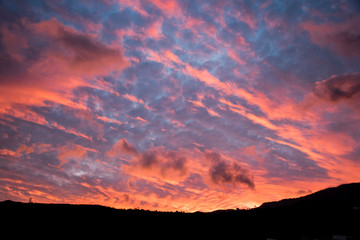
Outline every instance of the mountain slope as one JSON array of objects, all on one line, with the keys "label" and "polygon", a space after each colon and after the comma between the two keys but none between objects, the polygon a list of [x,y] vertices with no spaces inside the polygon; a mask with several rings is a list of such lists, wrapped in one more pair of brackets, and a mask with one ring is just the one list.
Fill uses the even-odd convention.
[{"label": "mountain slope", "polygon": [[345,206],[350,207],[356,207],[360,206],[360,183],[351,183],[349,184],[344,184],[337,187],[329,188],[298,198],[290,199],[285,199],[275,202],[270,202],[264,203],[258,208],[263,209],[268,208],[289,207],[306,204],[309,205],[316,205],[316,207],[328,207],[332,205],[337,205],[333,207]]},{"label": "mountain slope", "polygon": [[142,237],[168,238],[173,237],[199,238],[218,237],[223,239],[236,237],[240,239],[332,239],[334,235],[351,236],[351,239],[360,239],[360,188],[360,182],[327,189],[299,198],[282,200],[277,202],[265,203],[258,208],[249,210],[224,210],[207,213],[198,212],[194,213],[146,211],[144,210],[123,210],[94,205],[49,204],[23,203],[5,201],[0,203],[0,216],[2,220],[6,220],[3,229],[14,227],[18,229],[28,229],[40,231],[45,229],[57,232],[61,231],[75,233],[81,231],[81,234],[90,234],[98,232],[112,234],[126,233]]}]

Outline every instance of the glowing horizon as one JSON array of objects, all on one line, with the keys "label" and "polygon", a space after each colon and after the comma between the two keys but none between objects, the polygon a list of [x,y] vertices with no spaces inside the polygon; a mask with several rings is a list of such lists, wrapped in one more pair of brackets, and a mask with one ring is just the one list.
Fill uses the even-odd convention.
[{"label": "glowing horizon", "polygon": [[234,208],[252,208],[265,202],[301,196],[331,186],[360,181],[360,4],[356,1],[260,1],[112,0],[95,1],[3,1],[1,5],[0,38],[1,62],[0,87],[0,200],[26,201],[30,198],[35,202],[99,204],[119,208],[137,208],[166,211],[209,211]]}]

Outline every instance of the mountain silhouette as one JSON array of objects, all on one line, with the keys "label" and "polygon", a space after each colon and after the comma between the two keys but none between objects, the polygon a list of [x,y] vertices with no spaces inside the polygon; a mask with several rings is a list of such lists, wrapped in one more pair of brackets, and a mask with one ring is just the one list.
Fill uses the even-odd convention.
[{"label": "mountain silhouette", "polygon": [[309,195],[298,198],[288,199],[284,199],[280,201],[274,202],[263,203],[259,208],[264,209],[268,208],[291,207],[314,207],[318,208],[331,207],[337,205],[344,207],[349,207],[357,205],[360,206],[360,183],[353,183],[349,184],[346,184],[331,188],[324,189]]},{"label": "mountain silhouette", "polygon": [[0,216],[4,223],[2,229],[28,229],[28,232],[54,231],[58,233],[67,233],[72,234],[81,232],[82,238],[86,235],[94,237],[94,233],[108,234],[126,234],[139,237],[174,238],[218,238],[225,239],[229,238],[246,239],[360,239],[360,183],[351,183],[332,188],[325,189],[303,197],[272,202],[262,204],[260,207],[248,210],[220,210],[212,212],[197,212],[193,213],[175,212],[164,212],[135,209],[118,209],[97,205],[50,204],[34,203],[24,203],[9,201],[0,202]]}]

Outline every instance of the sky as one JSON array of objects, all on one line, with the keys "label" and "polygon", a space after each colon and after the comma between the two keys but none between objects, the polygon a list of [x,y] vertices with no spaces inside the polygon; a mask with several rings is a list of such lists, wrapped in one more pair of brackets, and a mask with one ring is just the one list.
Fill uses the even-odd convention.
[{"label": "sky", "polygon": [[97,0],[30,1],[0,0],[0,200],[28,201],[50,203],[98,204],[119,208],[136,208],[165,211],[209,211],[234,208],[252,208],[264,202],[297,197],[340,184],[360,181],[360,2],[355,0],[292,1],[270,0],[263,1],[187,0]]}]

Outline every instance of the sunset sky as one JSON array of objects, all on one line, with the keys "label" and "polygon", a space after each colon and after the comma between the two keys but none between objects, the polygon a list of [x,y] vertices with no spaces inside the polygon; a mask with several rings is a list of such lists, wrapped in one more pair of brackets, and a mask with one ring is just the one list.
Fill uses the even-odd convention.
[{"label": "sunset sky", "polygon": [[115,0],[21,1],[5,0],[0,2],[0,201],[8,199],[27,202],[31,196],[33,202],[98,204],[119,208],[137,208],[166,211],[212,211],[218,209],[257,207],[264,202],[302,196],[321,189],[345,183],[360,181],[360,2],[355,0],[303,1],[269,0],[265,1],[183,0]]}]

